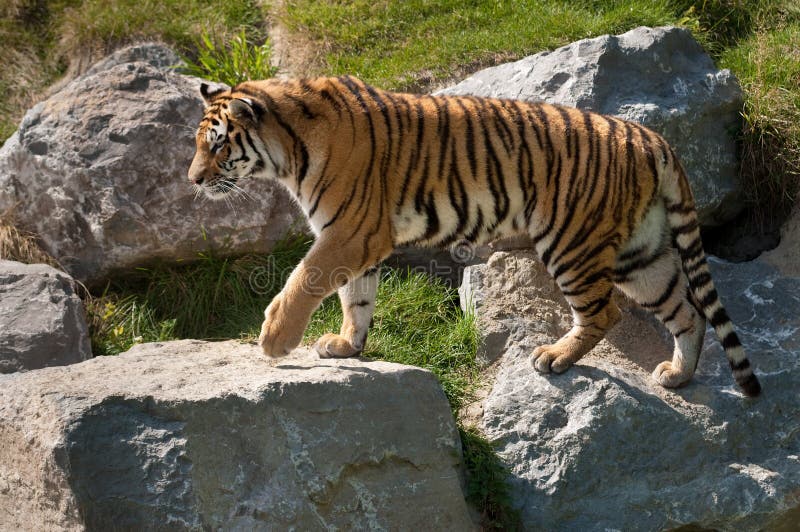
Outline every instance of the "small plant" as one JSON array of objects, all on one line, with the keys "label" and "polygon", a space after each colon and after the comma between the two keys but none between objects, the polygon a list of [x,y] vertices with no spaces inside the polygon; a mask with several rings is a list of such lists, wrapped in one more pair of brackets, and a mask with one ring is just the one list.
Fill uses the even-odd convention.
[{"label": "small plant", "polygon": [[497,455],[491,443],[476,428],[464,428],[459,429],[462,443],[465,466],[467,473],[467,500],[481,511],[481,525],[484,530],[497,530],[512,531],[521,530],[521,517],[518,510],[512,504],[509,484],[507,483],[508,471],[505,465]]},{"label": "small plant", "polygon": [[92,351],[95,356],[116,354],[130,349],[133,345],[144,342],[163,341],[175,339],[175,319],[159,319],[156,315],[156,310],[132,295],[121,298],[115,295],[108,295],[98,298],[91,298],[86,301],[86,310],[91,332]]},{"label": "small plant", "polygon": [[185,71],[189,74],[220,82],[232,86],[247,80],[268,79],[276,74],[277,68],[270,64],[271,48],[269,40],[260,45],[255,45],[248,42],[245,31],[243,28],[230,42],[227,46],[220,44],[207,33],[203,33],[198,43],[197,61],[185,57],[187,65]]}]

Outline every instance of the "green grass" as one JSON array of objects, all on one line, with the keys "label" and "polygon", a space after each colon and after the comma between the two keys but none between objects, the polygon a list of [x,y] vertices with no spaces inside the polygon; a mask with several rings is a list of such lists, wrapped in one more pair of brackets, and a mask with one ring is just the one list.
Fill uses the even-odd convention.
[{"label": "green grass", "polygon": [[142,268],[109,284],[101,295],[91,300],[87,310],[90,317],[94,355],[114,355],[126,350],[136,343],[155,338],[161,340],[185,338],[218,339],[240,338],[245,339],[257,337],[266,305],[282,287],[291,270],[299,261],[310,246],[310,239],[299,236],[284,240],[268,255],[247,255],[236,258],[223,258],[210,251],[201,255],[196,262],[188,264],[164,264],[150,268]]},{"label": "green grass", "polygon": [[256,79],[266,79],[274,76],[278,69],[270,65],[271,47],[269,40],[260,45],[252,43],[247,37],[246,32],[243,28],[229,43],[216,42],[208,33],[204,31],[198,44],[197,59],[189,57],[184,58],[187,66],[182,69],[184,73],[224,83],[232,87],[243,81]]},{"label": "green grass", "polygon": [[510,487],[507,482],[508,470],[504,463],[500,460],[493,445],[475,428],[460,428],[460,435],[463,447],[465,466],[467,473],[467,499],[476,508],[481,509],[481,524],[483,530],[493,530],[514,531],[522,529],[521,517],[519,511],[513,507]]},{"label": "green grass", "polygon": [[[373,325],[370,330],[364,356],[421,367],[432,371],[439,379],[455,412],[470,398],[473,385],[477,382],[478,370],[475,360],[478,339],[473,317],[464,315],[459,307],[456,290],[448,288],[438,279],[432,279],[423,274],[387,269],[382,273]],[[312,340],[327,332],[338,332],[342,317],[338,298],[332,297],[325,301],[313,318],[306,333],[306,340]]]},{"label": "green grass", "polygon": [[760,13],[754,22],[760,29],[743,39],[734,46],[723,51],[720,57],[721,66],[731,69],[739,78],[746,94],[746,100],[743,115],[745,124],[742,141],[742,174],[746,196],[756,224],[770,226],[777,226],[791,210],[800,187],[800,4],[771,2],[773,9],[768,13]]},{"label": "green grass", "polygon": [[335,74],[350,73],[387,89],[406,89],[429,85],[474,70],[477,66],[520,57],[546,49],[551,49],[578,39],[608,33],[618,33],[640,25],[660,25],[680,22],[683,12],[664,0],[611,0],[607,1],[523,0],[518,2],[441,0],[410,0],[402,2],[387,0],[355,0],[339,2],[319,2],[315,0],[290,0],[285,4],[283,19],[293,31],[302,33],[327,51],[324,72]]}]

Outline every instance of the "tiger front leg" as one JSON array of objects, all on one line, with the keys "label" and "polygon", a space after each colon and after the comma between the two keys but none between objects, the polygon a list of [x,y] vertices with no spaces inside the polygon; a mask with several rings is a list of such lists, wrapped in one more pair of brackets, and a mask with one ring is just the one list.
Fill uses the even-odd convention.
[{"label": "tiger front leg", "polygon": [[341,235],[329,235],[329,238],[319,239],[289,277],[285,286],[265,310],[265,316],[258,342],[265,354],[271,357],[282,357],[299,345],[311,316],[323,299],[352,280],[361,276],[367,268],[366,264],[375,264],[384,258],[391,251],[390,247],[364,259],[362,240]]},{"label": "tiger front leg", "polygon": [[304,268],[298,267],[293,273],[283,290],[275,296],[264,312],[265,319],[262,325],[258,343],[266,356],[273,357],[285,356],[300,344],[306,327],[313,312],[321,302],[322,298],[306,291],[303,287],[309,272]]},{"label": "tiger front leg", "polygon": [[362,276],[352,280],[338,290],[340,300],[343,313],[343,323],[339,334],[329,333],[325,334],[315,343],[314,348],[321,358],[343,358],[357,356],[363,351],[374,311],[379,279],[379,267],[369,268]]}]

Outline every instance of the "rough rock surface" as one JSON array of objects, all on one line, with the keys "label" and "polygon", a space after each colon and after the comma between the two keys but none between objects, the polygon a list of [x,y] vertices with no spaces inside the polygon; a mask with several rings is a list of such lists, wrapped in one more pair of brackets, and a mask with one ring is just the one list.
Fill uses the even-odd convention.
[{"label": "rough rock surface", "polygon": [[739,196],[738,164],[733,133],[740,128],[743,94],[737,80],[729,71],[716,69],[712,60],[686,29],[670,27],[651,28],[641,27],[617,36],[609,35],[578,41],[550,52],[544,52],[513,62],[486,69],[441,92],[447,94],[467,94],[564,104],[616,116],[641,123],[664,135],[675,149],[687,170],[697,202],[702,224],[718,224],[734,216],[743,206]]},{"label": "rough rock surface", "polygon": [[270,365],[255,346],[231,342],[214,343],[187,340],[141,345],[118,357],[102,357],[71,366],[0,377],[0,530],[52,530],[156,530],[468,530],[473,528],[461,488],[460,440],[445,396],[433,375],[419,368],[357,359],[320,360],[303,349]]},{"label": "rough rock surface", "polygon": [[712,262],[715,282],[765,390],[760,398],[749,400],[737,391],[718,340],[709,328],[697,373],[689,385],[677,390],[662,389],[649,375],[658,363],[671,357],[672,341],[658,322],[633,304],[624,305],[623,319],[593,351],[563,375],[540,375],[531,367],[529,355],[536,345],[552,342],[569,328],[569,313],[552,280],[531,253],[494,253],[485,265],[468,267],[466,276],[479,319],[491,322],[505,335],[496,381],[483,406],[482,428],[490,439],[498,442],[501,455],[510,464],[515,502],[521,508],[526,529],[569,530],[657,530],[689,525],[721,530],[761,530],[793,522],[791,515],[800,515],[800,378],[800,279],[781,276],[774,268],[759,261],[739,264]]},{"label": "rough rock surface", "polygon": [[74,280],[68,275],[44,264],[29,265],[7,260],[0,260],[0,374],[71,364],[89,359],[92,355],[87,325],[82,302],[74,290]]},{"label": "rough rock surface", "polygon": [[242,183],[249,196],[216,202],[196,198],[186,176],[194,149],[194,134],[204,107],[198,91],[200,80],[175,73],[166,67],[174,58],[172,51],[156,46],[136,47],[118,52],[27,112],[18,130],[0,149],[0,212],[13,207],[17,224],[40,235],[47,250],[77,278],[86,282],[104,278],[110,271],[149,263],[157,259],[191,259],[212,246],[224,254],[267,250],[295,223],[299,213],[287,192],[274,182],[256,181]]},{"label": "rough rock surface", "polygon": [[796,277],[800,277],[800,202],[795,207],[789,218],[781,228],[780,241],[779,245],[774,249],[763,254],[763,260],[774,266],[785,275]]}]

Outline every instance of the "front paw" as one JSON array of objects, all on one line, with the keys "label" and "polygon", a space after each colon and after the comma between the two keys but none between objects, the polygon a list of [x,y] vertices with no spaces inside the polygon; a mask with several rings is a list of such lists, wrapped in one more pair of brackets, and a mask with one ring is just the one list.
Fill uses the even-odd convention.
[{"label": "front paw", "polygon": [[[281,357],[290,353],[301,341],[304,330],[302,326],[303,320],[289,320],[285,318],[284,304],[277,295],[272,303],[268,306],[265,312],[265,319],[262,325],[258,343],[265,355],[269,357]],[[302,325],[298,328],[298,322]]]}]

